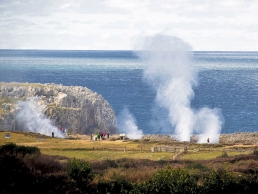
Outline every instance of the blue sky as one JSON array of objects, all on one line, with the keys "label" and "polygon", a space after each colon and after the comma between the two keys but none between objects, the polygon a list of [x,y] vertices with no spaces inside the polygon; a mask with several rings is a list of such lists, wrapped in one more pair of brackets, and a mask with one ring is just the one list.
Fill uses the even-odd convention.
[{"label": "blue sky", "polygon": [[144,36],[152,36],[156,34],[164,34],[170,36],[175,36],[190,44],[194,50],[213,51],[258,51],[258,1],[254,0],[162,0],[159,1],[155,0],[0,0],[0,49],[51,49],[106,50],[130,50],[137,49],[137,45]]}]

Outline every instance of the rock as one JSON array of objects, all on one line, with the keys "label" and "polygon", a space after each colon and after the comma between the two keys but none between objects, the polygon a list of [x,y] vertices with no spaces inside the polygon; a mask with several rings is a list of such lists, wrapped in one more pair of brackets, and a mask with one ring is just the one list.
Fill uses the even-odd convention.
[{"label": "rock", "polygon": [[[220,144],[258,144],[258,132],[240,132],[242,133],[224,134],[220,134],[219,141]],[[142,138],[142,140],[146,141],[164,143],[173,143],[178,142],[175,137],[172,136],[174,135],[164,135],[156,134],[152,134],[150,135],[144,135]],[[194,135],[190,137],[190,142],[188,143],[197,143],[198,141],[198,135]]]},{"label": "rock", "polygon": [[177,141],[172,135],[168,135],[152,134],[148,134],[150,135],[145,135],[141,138],[145,141],[158,142],[168,143],[177,142]]},{"label": "rock", "polygon": [[220,137],[220,143],[229,144],[257,144],[258,142],[258,132],[240,132],[242,133],[225,134],[221,134]]},{"label": "rock", "polygon": [[116,125],[116,117],[114,111],[107,101],[99,94],[90,90],[86,87],[74,86],[66,86],[54,84],[23,83],[0,83],[0,105],[3,113],[0,117],[0,130],[20,130],[19,122],[14,118],[19,108],[16,101],[25,100],[35,96],[40,97],[46,107],[44,113],[52,122],[56,126],[60,126],[68,130],[74,134],[87,134],[94,133],[98,131],[105,131],[113,134],[119,132]]}]

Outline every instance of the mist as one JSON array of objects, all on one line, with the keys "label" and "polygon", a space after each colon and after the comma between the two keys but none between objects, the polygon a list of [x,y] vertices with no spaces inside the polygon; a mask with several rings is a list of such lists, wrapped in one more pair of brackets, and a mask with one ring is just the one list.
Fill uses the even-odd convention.
[{"label": "mist", "polygon": [[[171,37],[159,34],[153,37],[148,37],[143,41],[142,48],[143,52],[140,52],[139,55],[143,62],[144,66],[144,71],[143,78],[147,83],[151,85],[156,92],[155,102],[159,108],[164,108],[167,112],[166,118],[164,117],[164,122],[169,121],[171,128],[171,132],[180,141],[190,141],[190,137],[195,133],[200,134],[199,142],[202,143],[209,137],[213,143],[218,142],[219,134],[220,133],[222,124],[220,111],[217,109],[210,109],[206,107],[202,108],[199,110],[194,110],[191,106],[191,101],[194,97],[194,92],[193,88],[198,85],[198,71],[192,62],[193,53],[191,46],[187,43],[176,37]],[[155,125],[156,128],[162,128],[162,126]],[[167,126],[164,123],[163,126]]]},{"label": "mist", "polygon": [[52,136],[52,132],[54,132],[54,136],[57,137],[63,138],[64,134],[58,130],[58,128],[52,124],[51,120],[47,118],[44,114],[46,107],[41,99],[42,98],[34,97],[24,101],[20,101],[18,102],[18,106],[20,107],[16,115],[16,121],[19,127],[25,131],[43,134],[48,136]]},{"label": "mist", "polygon": [[141,139],[143,135],[143,131],[139,129],[138,129],[137,125],[136,120],[132,114],[129,111],[127,107],[126,107],[119,113],[118,118],[118,124],[119,130],[123,133],[125,133],[128,138],[133,139]]},{"label": "mist", "polygon": [[218,143],[222,124],[223,124],[223,117],[220,109],[216,108],[212,109],[205,107],[196,112],[196,115],[195,130],[198,134],[199,132],[198,139],[198,143],[205,143],[207,140],[208,137],[210,139],[210,143]]}]

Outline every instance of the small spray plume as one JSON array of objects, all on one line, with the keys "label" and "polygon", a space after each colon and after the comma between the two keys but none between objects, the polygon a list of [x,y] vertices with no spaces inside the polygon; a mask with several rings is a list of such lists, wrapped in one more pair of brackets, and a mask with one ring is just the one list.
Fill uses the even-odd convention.
[{"label": "small spray plume", "polygon": [[[210,110],[206,108],[200,111],[199,113],[194,111],[191,107],[191,101],[194,96],[193,86],[197,85],[197,71],[191,63],[192,51],[191,47],[189,45],[178,38],[174,37],[170,37],[163,35],[157,35],[151,38],[146,38],[143,49],[145,52],[139,54],[146,66],[144,73],[144,77],[148,83],[152,85],[156,91],[156,95],[155,102],[161,107],[167,109],[170,123],[174,129],[176,137],[181,141],[190,141],[190,137],[196,129],[197,126],[199,131],[203,132],[204,135],[208,136],[213,135],[214,139],[213,140],[215,143],[219,138],[213,134],[219,134],[221,127],[220,119],[216,113],[219,111]],[[202,125],[195,125],[200,121],[202,121]],[[205,122],[204,124],[203,118]]]},{"label": "small spray plume", "polygon": [[119,113],[118,120],[119,121],[118,123],[119,129],[126,134],[128,138],[133,139],[138,139],[142,138],[143,134],[142,130],[138,129],[137,124],[136,126],[136,121],[132,114],[129,112],[128,108],[124,108],[120,114]]},{"label": "small spray plume", "polygon": [[46,107],[42,102],[40,98],[36,97],[33,97],[26,101],[20,101],[18,102],[18,106],[20,106],[20,109],[16,115],[16,119],[18,124],[27,131],[32,132],[43,134],[49,136],[51,136],[53,131],[56,137],[64,137],[64,134],[57,129],[57,127],[53,126],[50,120],[44,115],[44,111]]},{"label": "small spray plume", "polygon": [[208,136],[210,140],[210,143],[217,143],[219,139],[219,135],[221,130],[221,127],[223,123],[221,119],[222,118],[220,109],[214,108],[215,109],[211,109],[204,107],[206,108],[203,108],[196,113],[196,121],[195,128],[196,132],[200,133],[198,142],[201,143],[205,143]]}]

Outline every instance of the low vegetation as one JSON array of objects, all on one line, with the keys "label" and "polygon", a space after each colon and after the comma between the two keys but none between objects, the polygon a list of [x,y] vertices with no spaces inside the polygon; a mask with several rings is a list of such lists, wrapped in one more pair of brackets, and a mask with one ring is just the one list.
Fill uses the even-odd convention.
[{"label": "low vegetation", "polygon": [[[173,154],[164,152],[158,153],[151,153],[150,149],[154,144],[150,142],[131,142],[119,140],[98,142],[88,140],[66,139],[57,139],[30,133],[11,133],[10,139],[4,139],[4,132],[0,132],[1,137],[0,140],[0,174],[1,188],[0,193],[230,193],[257,193],[258,185],[258,159],[257,150],[254,146],[252,151],[235,154],[231,154],[233,146],[228,149],[228,145],[219,147],[222,151],[218,152],[218,145],[216,145],[211,149],[212,144],[207,151],[207,145],[189,145],[192,150],[203,149],[202,151],[187,153],[182,153],[177,159],[173,159]],[[114,146],[123,147],[124,150],[105,150],[104,147],[110,147],[114,149]],[[201,158],[200,152],[204,155],[211,155],[210,159]],[[116,157],[103,157],[104,153],[113,155]],[[195,159],[182,159],[189,155]],[[99,156],[92,158],[89,153]],[[88,157],[79,157],[84,154]],[[218,153],[213,156],[212,152]],[[199,157],[194,157],[196,153]]]},{"label": "low vegetation", "polygon": [[[0,165],[1,193],[224,193],[228,192],[232,193],[256,193],[258,186],[258,173],[257,168],[251,172],[246,172],[238,175],[221,168],[211,168],[206,164],[201,162],[183,161],[160,161],[124,159],[114,160],[106,160],[101,163],[75,159],[70,159],[58,156],[49,156],[41,154],[38,148],[21,146],[11,143],[3,145],[0,149]],[[240,158],[235,157],[227,162],[234,162],[240,160]],[[258,158],[254,155],[250,155],[248,159],[253,158],[255,162]],[[241,161],[245,160],[247,156],[241,159]]]}]

